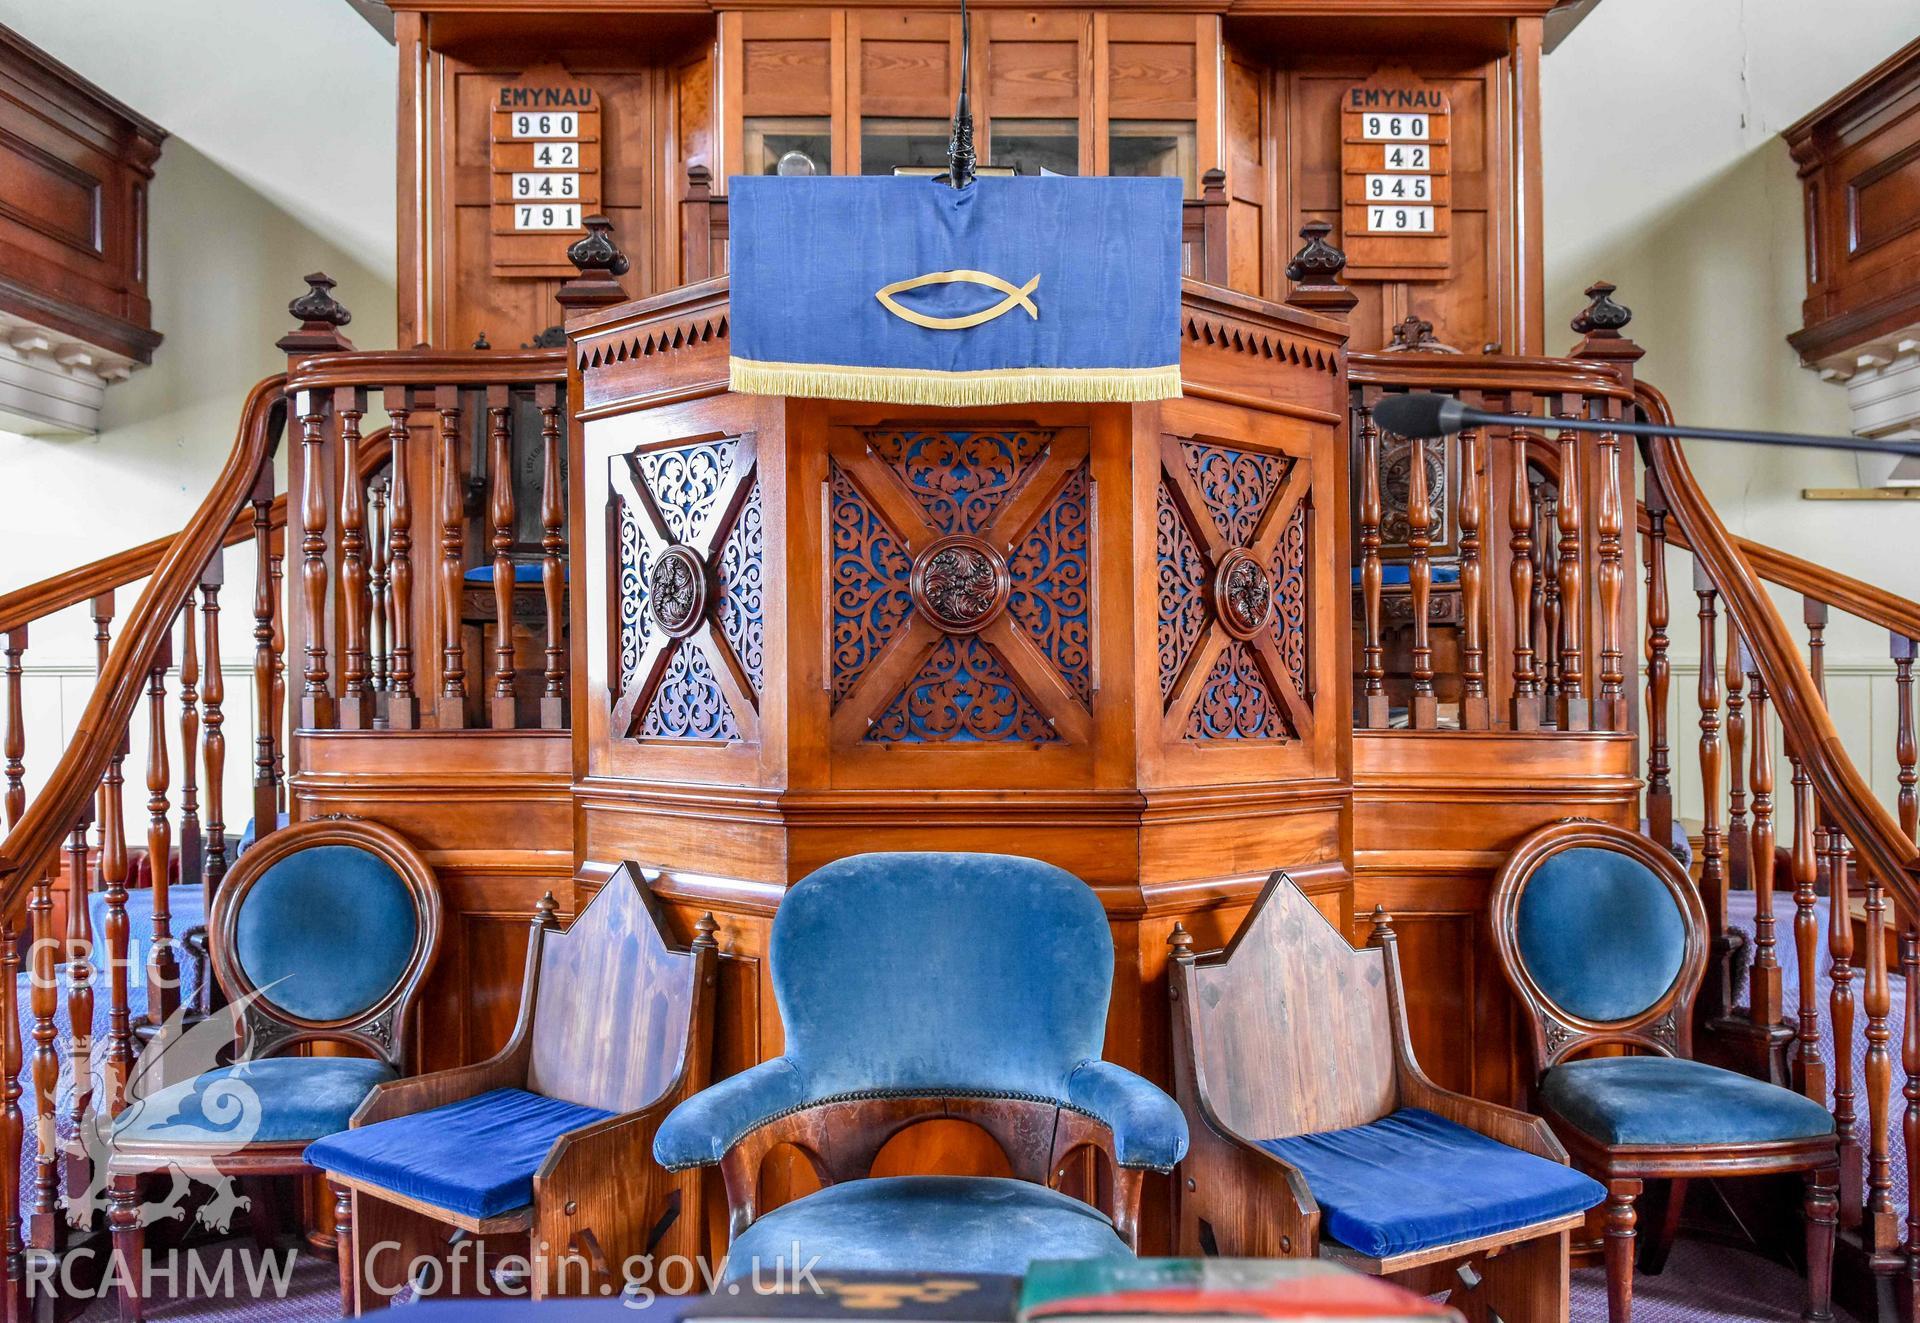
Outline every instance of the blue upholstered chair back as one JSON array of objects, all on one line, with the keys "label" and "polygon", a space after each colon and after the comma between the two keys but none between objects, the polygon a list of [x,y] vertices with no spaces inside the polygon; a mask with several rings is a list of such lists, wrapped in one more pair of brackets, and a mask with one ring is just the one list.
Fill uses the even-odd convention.
[{"label": "blue upholstered chair back", "polygon": [[264,839],[224,880],[211,918],[216,970],[230,995],[257,994],[245,1024],[257,1036],[267,1022],[278,1022],[270,1037],[276,1044],[290,1030],[316,1037],[367,1038],[389,1058],[398,1052],[398,1025],[391,1022],[423,977],[438,938],[438,895],[430,871],[399,835],[369,823],[323,821],[289,827]]},{"label": "blue upholstered chair back", "polygon": [[794,886],[777,911],[771,942],[771,976],[786,1035],[786,1057],[806,1073],[813,1096],[872,1092],[1017,1094],[1062,1102],[1066,1076],[1078,1065],[1101,1054],[1113,969],[1113,946],[1104,910],[1092,891],[1072,874],[1040,861],[1003,855],[963,853],[876,853],[835,860]]},{"label": "blue upholstered chair back", "polygon": [[1704,913],[1691,883],[1664,849],[1634,832],[1593,822],[1571,822],[1545,828],[1520,845],[1497,881],[1493,902],[1496,941],[1515,984],[1541,1023],[1542,1067],[1576,1051],[1583,1041],[1637,1041],[1660,1052],[1685,1055],[1685,1010],[1696,992],[1704,964]]}]

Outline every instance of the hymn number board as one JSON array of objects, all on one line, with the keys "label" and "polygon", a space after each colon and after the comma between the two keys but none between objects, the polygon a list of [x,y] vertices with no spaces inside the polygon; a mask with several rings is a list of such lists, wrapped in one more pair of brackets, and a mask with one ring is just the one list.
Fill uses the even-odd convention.
[{"label": "hymn number board", "polygon": [[1418,83],[1378,80],[1350,87],[1342,99],[1342,237],[1351,278],[1446,279],[1450,262],[1450,103],[1445,91]]},{"label": "hymn number board", "polygon": [[499,86],[491,115],[491,146],[493,265],[495,275],[532,277],[574,274],[564,253],[584,231],[583,218],[599,210],[601,165],[601,108],[593,88],[556,71],[529,75]]}]

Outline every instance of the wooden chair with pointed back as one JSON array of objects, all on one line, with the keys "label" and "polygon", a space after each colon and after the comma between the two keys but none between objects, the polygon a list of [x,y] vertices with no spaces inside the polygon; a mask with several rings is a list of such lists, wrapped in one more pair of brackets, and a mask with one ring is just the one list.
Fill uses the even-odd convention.
[{"label": "wooden chair with pointed back", "polygon": [[1183,927],[1175,927],[1170,964],[1176,1092],[1193,1139],[1177,1183],[1179,1253],[1192,1255],[1323,1257],[1430,1293],[1450,1288],[1450,1303],[1471,1320],[1567,1320],[1569,1232],[1604,1193],[1594,1181],[1568,1168],[1566,1153],[1541,1119],[1442,1089],[1424,1074],[1412,1051],[1394,933],[1385,913],[1376,912],[1370,947],[1356,950],[1284,873],[1276,872],[1225,950],[1197,956]]},{"label": "wooden chair with pointed back", "polygon": [[[109,1183],[109,1223],[127,1273],[122,1279],[121,1318],[138,1319],[143,1311],[144,1225],[156,1215],[178,1210],[188,1174],[216,1188],[199,1217],[220,1229],[243,1204],[235,1193],[234,1178],[308,1173],[307,1145],[340,1129],[378,1085],[398,1078],[405,1060],[410,1011],[439,945],[440,896],[432,870],[402,835],[379,824],[353,819],[319,819],[277,831],[249,851],[225,877],[209,918],[213,971],[229,1005],[198,1027],[165,1026],[141,1055],[126,1108],[112,1118],[104,1176]],[[175,1192],[159,1205],[141,1206],[143,1176],[175,1171]],[[339,1044],[360,1055],[282,1055],[309,1043]],[[238,1054],[229,1065],[216,1065],[213,1050],[235,1040]],[[179,1079],[181,1060],[200,1056],[189,1078]],[[141,1079],[176,1080],[154,1091],[140,1090]]]},{"label": "wooden chair with pointed back", "polygon": [[[1670,852],[1636,831],[1576,818],[1537,830],[1517,846],[1497,876],[1490,904],[1492,933],[1505,975],[1528,1017],[1541,1111],[1581,1166],[1607,1183],[1606,1258],[1610,1323],[1629,1323],[1639,1200],[1647,1180],[1805,1172],[1808,1274],[1806,1320],[1830,1320],[1839,1158],[1833,1119],[1821,1104],[1777,1085],[1690,1060],[1694,1005],[1707,962],[1707,923],[1702,901]],[[1667,1211],[1677,1219],[1681,1199],[1668,1195]]]},{"label": "wooden chair with pointed back", "polygon": [[533,921],[518,1019],[506,1045],[487,1061],[384,1085],[352,1117],[351,1128],[312,1146],[306,1157],[334,1186],[343,1315],[381,1306],[400,1283],[369,1274],[370,1257],[383,1242],[401,1246],[392,1264],[448,1253],[447,1227],[460,1237],[525,1239],[531,1295],[603,1295],[622,1286],[622,1269],[636,1256],[685,1255],[690,1261],[704,1252],[698,1175],[665,1172],[652,1159],[654,1132],[677,1103],[703,1088],[709,1076],[717,950],[712,914],[701,916],[689,949],[672,946],[666,916],[631,862],[612,869],[587,866],[604,884],[564,931],[556,925],[554,897],[548,892]]}]

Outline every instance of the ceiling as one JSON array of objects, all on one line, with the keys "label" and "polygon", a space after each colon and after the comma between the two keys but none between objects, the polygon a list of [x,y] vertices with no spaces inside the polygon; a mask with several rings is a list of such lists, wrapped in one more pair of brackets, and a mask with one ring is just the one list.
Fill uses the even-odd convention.
[{"label": "ceiling", "polygon": [[369,21],[337,0],[67,0],[0,0],[0,22],[188,144],[377,273],[391,277],[395,268],[397,60],[393,49]]}]

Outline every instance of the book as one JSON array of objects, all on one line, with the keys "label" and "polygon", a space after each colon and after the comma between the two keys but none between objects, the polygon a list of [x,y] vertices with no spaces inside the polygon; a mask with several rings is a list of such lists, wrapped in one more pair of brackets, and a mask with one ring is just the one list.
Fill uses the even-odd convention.
[{"label": "book", "polygon": [[688,1304],[680,1317],[700,1323],[785,1323],[792,1320],[869,1319],[881,1323],[1012,1323],[1021,1279],[1014,1276],[955,1273],[838,1271],[812,1273],[798,1282],[783,1278],[757,1288],[752,1280],[719,1285],[713,1294]]},{"label": "book", "polygon": [[1285,1320],[1289,1323],[1394,1323],[1405,1320],[1462,1322],[1459,1313],[1396,1285],[1326,1261],[1307,1259],[1111,1259],[1071,1261],[1051,1260],[1031,1264],[1020,1297],[1018,1323],[1049,1323],[1093,1319],[1099,1322],[1233,1319]]}]

